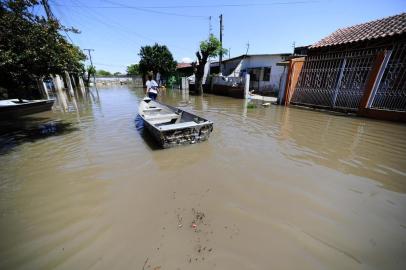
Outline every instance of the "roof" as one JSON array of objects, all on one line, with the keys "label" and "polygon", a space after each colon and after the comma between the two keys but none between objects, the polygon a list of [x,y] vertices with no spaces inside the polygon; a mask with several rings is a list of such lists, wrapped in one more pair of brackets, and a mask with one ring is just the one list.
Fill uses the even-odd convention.
[{"label": "roof", "polygon": [[[240,59],[258,56],[289,56],[292,54],[290,53],[276,53],[274,54],[258,54],[242,55],[227,59],[223,59],[222,61],[223,63],[226,62]],[[217,61],[215,62],[211,62],[211,65],[219,65],[219,62]]]},{"label": "roof", "polygon": [[406,33],[406,13],[401,14],[376,20],[361,24],[339,29],[328,36],[324,38],[310,47],[312,49],[316,48],[346,44],[369,40],[371,40],[398,35]]},{"label": "roof", "polygon": [[191,63],[178,63],[176,68],[179,69],[185,68],[189,68],[193,66],[192,65]]}]

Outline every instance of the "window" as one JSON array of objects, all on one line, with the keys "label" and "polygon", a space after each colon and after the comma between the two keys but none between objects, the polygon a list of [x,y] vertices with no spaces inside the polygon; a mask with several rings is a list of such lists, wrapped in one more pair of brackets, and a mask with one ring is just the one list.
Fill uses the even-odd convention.
[{"label": "window", "polygon": [[260,80],[260,76],[261,68],[251,68],[253,69],[249,69],[250,79],[252,81],[258,81]]},{"label": "window", "polygon": [[270,67],[265,67],[264,70],[263,77],[263,81],[270,81],[270,77],[271,69]]}]

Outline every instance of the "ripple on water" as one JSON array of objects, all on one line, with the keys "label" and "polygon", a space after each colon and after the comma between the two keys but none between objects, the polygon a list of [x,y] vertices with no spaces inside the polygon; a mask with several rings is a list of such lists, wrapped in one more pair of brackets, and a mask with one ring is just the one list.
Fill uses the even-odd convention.
[{"label": "ripple on water", "polygon": [[[41,114],[42,119],[29,120],[1,138],[0,171],[0,268],[9,269],[83,268],[84,264],[98,268],[141,269],[146,258],[163,267],[170,262],[174,267],[191,268],[187,261],[194,249],[184,252],[184,248],[190,246],[195,234],[188,226],[177,227],[179,209],[202,209],[211,220],[213,235],[209,242],[215,252],[197,267],[211,269],[215,262],[219,268],[226,269],[231,258],[239,258],[240,264],[260,268],[276,265],[287,268],[322,269],[359,268],[359,263],[379,269],[399,259],[405,229],[399,224],[406,224],[404,213],[406,186],[406,127],[397,124],[277,106],[266,108],[246,109],[246,101],[224,97],[208,95],[201,97],[190,96],[183,92],[169,90],[160,97],[163,101],[200,115],[214,122],[214,130],[209,140],[195,145],[159,151],[137,116],[137,104],[144,94],[142,90],[123,87],[118,89],[99,89],[99,97],[77,102],[79,113],[74,105],[69,113],[56,112]],[[225,228],[238,228],[238,233],[230,236]],[[45,128],[49,133],[33,136]],[[52,123],[62,123],[60,130]],[[285,260],[293,256],[298,260]]]}]

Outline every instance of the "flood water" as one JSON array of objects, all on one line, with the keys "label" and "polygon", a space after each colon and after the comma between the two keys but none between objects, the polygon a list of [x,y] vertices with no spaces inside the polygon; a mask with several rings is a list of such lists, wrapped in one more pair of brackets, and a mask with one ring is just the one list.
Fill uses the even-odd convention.
[{"label": "flood water", "polygon": [[70,103],[68,113],[57,110],[33,115],[18,123],[3,123],[0,146],[0,269],[257,269],[406,269],[406,125],[301,109],[276,106],[247,109],[244,100],[215,96],[193,97],[181,92],[169,90],[159,98],[165,102],[195,113],[213,121],[214,129],[209,140],[199,144],[163,150],[158,149],[137,119],[137,105],[143,95],[141,89],[118,87],[98,90],[100,95]]}]

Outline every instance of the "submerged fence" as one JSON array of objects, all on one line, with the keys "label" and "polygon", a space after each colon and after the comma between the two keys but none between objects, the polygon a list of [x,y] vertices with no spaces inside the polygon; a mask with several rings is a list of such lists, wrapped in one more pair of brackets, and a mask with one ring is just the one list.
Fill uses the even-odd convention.
[{"label": "submerged fence", "polygon": [[404,43],[396,45],[390,53],[390,57],[381,77],[383,78],[378,78],[379,82],[380,82],[374,95],[371,104],[371,108],[380,109],[384,109],[402,111],[406,111],[406,46]]},{"label": "submerged fence", "polygon": [[[368,99],[368,108],[396,111],[406,111],[406,90],[405,86],[406,60],[406,51],[405,47],[406,43],[399,43],[390,50],[385,51],[384,61],[380,63],[378,68],[379,72],[374,75],[372,71],[376,66],[378,53],[384,53],[382,49],[373,49],[324,54],[308,56],[301,71],[296,87],[290,103],[301,105],[316,106],[335,110],[338,109],[352,111],[357,111],[365,94],[371,95]],[[368,81],[371,80],[371,76],[376,76],[372,91],[367,93],[365,91]]]},{"label": "submerged fence", "polygon": [[306,105],[317,105],[323,107],[351,109],[357,109],[363,95],[364,86],[366,82],[369,73],[372,68],[376,53],[375,51],[363,51],[361,52],[348,52],[323,55],[311,56],[307,58],[303,67],[291,102]]}]

